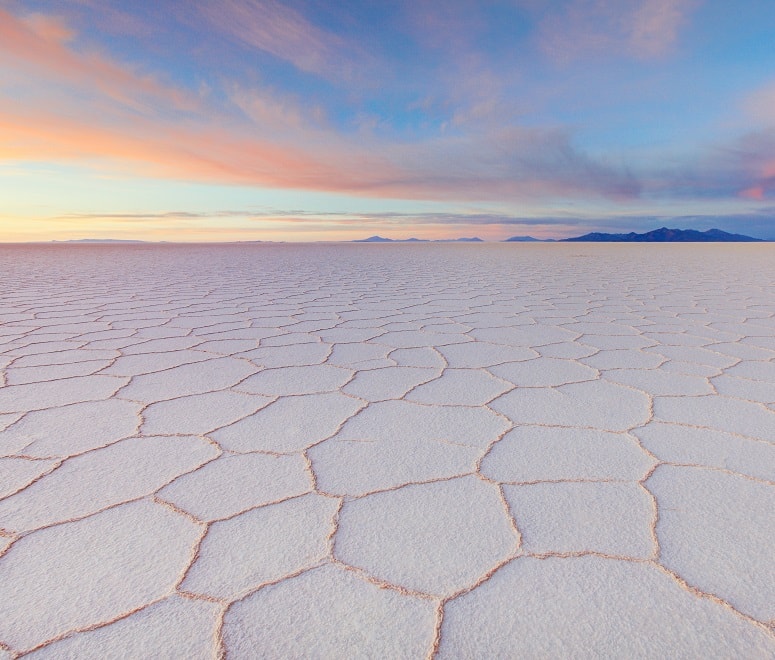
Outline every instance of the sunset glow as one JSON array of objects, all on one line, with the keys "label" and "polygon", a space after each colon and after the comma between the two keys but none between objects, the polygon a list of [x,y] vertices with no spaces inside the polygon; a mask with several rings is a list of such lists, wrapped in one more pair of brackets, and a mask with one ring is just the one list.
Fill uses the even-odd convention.
[{"label": "sunset glow", "polygon": [[461,2],[325,3],[250,0],[137,2],[0,0],[0,242],[101,238],[178,241],[272,240],[277,241],[349,240],[376,234],[396,238],[452,238],[469,235],[497,241],[511,236],[566,237],[589,231],[641,231],[664,225],[733,231],[775,240],[775,53],[771,46],[775,4],[761,0],[732,5],[721,0],[597,0]]}]

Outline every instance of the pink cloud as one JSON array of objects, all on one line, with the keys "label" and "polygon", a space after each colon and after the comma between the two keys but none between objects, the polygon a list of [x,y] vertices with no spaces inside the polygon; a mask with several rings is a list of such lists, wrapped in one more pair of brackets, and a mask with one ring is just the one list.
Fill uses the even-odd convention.
[{"label": "pink cloud", "polygon": [[643,60],[658,58],[668,54],[674,47],[678,39],[678,32],[699,0],[571,0],[562,12],[550,14],[542,20],[539,30],[539,40],[542,50],[555,60],[566,63],[584,55],[625,54]]},{"label": "pink cloud", "polygon": [[748,188],[740,192],[740,196],[744,198],[753,200],[760,201],[764,200],[765,196],[765,192],[762,186],[753,186],[755,187]]},{"label": "pink cloud", "polygon": [[[27,88],[15,101],[7,99],[0,110],[0,159],[16,161],[38,160],[96,164],[101,170],[198,181],[336,192],[376,197],[418,199],[529,199],[580,194],[593,197],[632,198],[639,190],[633,178],[574,149],[570,136],[560,130],[500,128],[475,118],[489,116],[499,91],[488,78],[480,78],[474,87],[460,86],[468,94],[474,88],[482,106],[471,105],[469,117],[459,117],[469,131],[420,142],[386,141],[368,133],[339,133],[326,124],[316,111],[304,108],[301,102],[253,89],[234,89],[228,107],[214,107],[175,88],[163,84],[105,56],[80,53],[69,40],[78,41],[64,26],[43,18],[35,18],[32,25],[0,9],[0,66],[11,72],[24,71]],[[296,14],[278,10],[284,30],[292,32]]]},{"label": "pink cloud", "polygon": [[35,13],[27,16],[22,19],[25,25],[40,38],[48,42],[61,43],[69,41],[73,38],[74,32],[62,18]]},{"label": "pink cloud", "polygon": [[[290,6],[276,0],[222,0],[216,3],[205,0],[198,3],[199,12],[211,25],[224,34],[290,63],[303,71],[334,77],[350,78],[355,58],[348,57],[355,47],[338,36],[319,28]],[[361,60],[365,57],[365,53],[360,53]]]},{"label": "pink cloud", "polygon": [[775,125],[775,83],[772,83],[752,92],[744,102],[744,111],[753,119],[765,125],[771,126]]},{"label": "pink cloud", "polygon": [[139,99],[152,96],[181,108],[190,104],[179,91],[167,88],[151,77],[140,75],[131,69],[97,53],[85,54],[77,53],[65,43],[73,38],[74,34],[66,24],[58,19],[41,15],[32,15],[23,20],[0,8],[0,65],[7,64],[15,72],[26,71],[59,83],[63,82],[85,89],[90,92],[97,91],[112,99],[136,108],[141,105]]}]

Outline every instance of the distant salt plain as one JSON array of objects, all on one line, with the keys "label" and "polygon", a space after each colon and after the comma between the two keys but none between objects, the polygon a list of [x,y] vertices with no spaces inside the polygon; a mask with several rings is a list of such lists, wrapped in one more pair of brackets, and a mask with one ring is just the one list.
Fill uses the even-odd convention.
[{"label": "distant salt plain", "polygon": [[211,657],[721,657],[772,658],[775,652],[775,251],[772,245],[448,244],[256,244],[244,245],[0,246],[0,658]]}]

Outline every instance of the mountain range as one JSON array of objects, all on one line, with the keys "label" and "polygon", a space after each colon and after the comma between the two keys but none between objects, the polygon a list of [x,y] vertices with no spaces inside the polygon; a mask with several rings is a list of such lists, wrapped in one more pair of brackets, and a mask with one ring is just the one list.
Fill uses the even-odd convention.
[{"label": "mountain range", "polygon": [[658,229],[639,234],[634,232],[626,234],[599,233],[595,232],[572,238],[562,239],[564,241],[593,242],[759,242],[763,240],[739,234],[733,234],[717,229],[710,229],[704,232],[692,229],[670,229],[663,227]]}]

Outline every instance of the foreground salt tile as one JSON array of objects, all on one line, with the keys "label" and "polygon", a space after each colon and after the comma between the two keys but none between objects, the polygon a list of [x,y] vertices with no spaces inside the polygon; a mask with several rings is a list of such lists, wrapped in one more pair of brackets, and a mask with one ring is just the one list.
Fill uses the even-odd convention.
[{"label": "foreground salt tile", "polygon": [[673,346],[660,345],[647,350],[651,352],[662,355],[667,358],[678,361],[694,363],[702,365],[724,369],[736,364],[739,360],[737,358],[715,352],[706,348],[696,347]]},{"label": "foreground salt tile", "polygon": [[122,353],[126,355],[176,351],[188,349],[197,345],[201,340],[191,337],[170,337],[164,338],[145,340],[138,343],[136,342],[122,349]]},{"label": "foreground salt tile", "polygon": [[590,335],[597,336],[615,336],[638,335],[639,331],[634,327],[611,322],[591,322],[577,321],[577,322],[566,324],[567,329],[574,331],[586,336]]},{"label": "foreground salt tile", "polygon": [[56,470],[15,495],[0,501],[0,528],[9,531],[25,531],[89,515],[107,507],[152,493],[179,475],[194,469],[218,455],[218,449],[203,439],[194,437],[150,437],[125,439],[109,446],[67,460]]},{"label": "foreground salt tile", "polygon": [[337,344],[330,348],[330,355],[325,362],[336,366],[358,369],[384,366],[392,366],[396,363],[388,358],[389,347],[365,343],[360,344],[356,343],[352,344]]},{"label": "foreground salt tile", "polygon": [[106,369],[101,373],[121,376],[135,376],[162,371],[175,367],[206,361],[214,357],[198,350],[178,350],[169,352],[129,355],[123,355],[115,360],[111,366]]},{"label": "foreground salt tile", "polygon": [[658,468],[645,484],[656,497],[660,513],[657,530],[661,553],[660,562],[678,574],[692,586],[721,598],[740,611],[763,622],[775,619],[775,574],[772,559],[775,554],[775,487],[727,473],[699,468],[663,465]]},{"label": "foreground salt tile", "polygon": [[726,469],[757,478],[775,482],[775,444],[712,429],[690,427],[681,425],[653,422],[631,432],[640,439],[643,446],[663,461],[681,464],[689,464]]},{"label": "foreground salt tile", "polygon": [[428,332],[421,330],[396,330],[383,333],[379,333],[378,338],[374,339],[372,343],[378,343],[397,348],[410,348],[433,347],[455,344],[464,343],[472,341],[470,336],[458,333],[446,333]]},{"label": "foreground salt tile", "polygon": [[745,360],[725,370],[727,375],[769,383],[775,383],[775,362],[769,361],[753,361]]},{"label": "foreground salt tile", "polygon": [[148,435],[177,434],[192,434],[201,435],[220,427],[233,423],[255,412],[272,401],[272,398],[225,390],[221,391],[183,397],[150,405],[143,412],[144,421],[141,432]]},{"label": "foreground salt tile", "polygon": [[496,344],[500,344],[517,347],[533,348],[561,342],[575,340],[579,335],[575,332],[563,328],[536,324],[518,325],[510,327],[474,329],[468,334],[477,340]]},{"label": "foreground salt tile", "polygon": [[315,569],[274,586],[265,587],[245,600],[234,605],[227,611],[224,623],[224,639],[230,657],[239,658],[273,657],[366,658],[400,658],[423,657],[429,653],[433,642],[435,615],[435,605],[430,601],[403,595],[365,582],[346,570],[331,565]]},{"label": "foreground salt tile", "polygon": [[580,360],[585,364],[591,367],[601,370],[624,369],[649,369],[656,368],[666,360],[658,355],[638,350],[616,349],[614,350],[603,350]]},{"label": "foreground salt tile", "polygon": [[775,382],[760,381],[747,378],[740,378],[727,375],[723,375],[712,379],[712,382],[715,389],[719,394],[763,403],[775,403]]},{"label": "foreground salt tile", "polygon": [[238,452],[265,451],[283,453],[300,451],[333,435],[342,425],[365,405],[362,401],[337,392],[299,396],[283,397],[250,416],[212,434],[212,438],[225,449]]},{"label": "foreground salt tile", "polygon": [[312,482],[306,463],[300,454],[281,456],[261,454],[223,456],[195,471],[180,477],[158,492],[159,497],[174,504],[199,519],[206,521],[228,517],[245,510],[299,495],[311,490]]},{"label": "foreground salt tile", "polygon": [[660,365],[660,370],[665,372],[693,376],[699,376],[709,378],[721,375],[724,371],[718,367],[704,365],[693,362],[687,362],[670,360]]},{"label": "foreground salt tile", "polygon": [[546,358],[566,359],[577,360],[596,354],[598,349],[575,342],[566,341],[557,343],[545,345],[537,348],[538,353],[537,357]]},{"label": "foreground salt tile", "polygon": [[296,367],[289,367],[265,369],[247,379],[238,386],[240,391],[268,396],[300,395],[336,391],[354,376],[351,370],[326,364]]},{"label": "foreground salt tile", "polygon": [[144,500],[117,507],[82,520],[41,530],[17,541],[0,561],[0,641],[19,651],[27,650],[67,632],[108,622],[150,603],[169,593],[187,565],[194,547],[201,534],[200,526],[161,506]]},{"label": "foreground salt tile", "polygon": [[483,448],[495,440],[510,427],[508,422],[487,408],[432,406],[404,401],[389,401],[371,404],[346,423],[337,436],[338,440],[389,439],[401,437],[405,440],[434,441],[443,441]]},{"label": "foreground salt tile", "polygon": [[65,336],[57,337],[49,335],[47,338],[40,338],[26,337],[6,346],[11,350],[7,351],[8,355],[16,357],[39,355],[68,350],[76,350],[82,348],[86,342],[79,340],[71,340],[72,335],[66,332]]},{"label": "foreground salt tile", "polygon": [[501,562],[516,552],[518,538],[496,487],[472,476],[442,482],[407,486],[398,490],[382,492],[345,503],[340,514],[335,546],[335,556],[344,562],[362,569],[377,578],[391,584],[427,594],[450,595],[475,583]]},{"label": "foreground salt tile", "polygon": [[749,436],[758,439],[772,441],[775,427],[775,413],[760,404],[729,397],[710,395],[688,399],[681,397],[657,397],[654,401],[654,413],[656,420],[714,428],[720,430]]},{"label": "foreground salt tile", "polygon": [[641,450],[635,438],[628,435],[590,429],[548,428],[532,426],[515,428],[504,436],[483,459],[481,467],[482,474],[496,481],[516,483],[567,480],[605,480],[638,481],[654,466],[654,460]]},{"label": "foreground salt tile", "polygon": [[262,347],[241,353],[240,356],[249,359],[254,363],[263,367],[270,368],[302,366],[320,364],[324,362],[331,351],[331,345],[322,343],[311,343],[285,347]]},{"label": "foreground salt tile", "polygon": [[215,357],[207,361],[173,367],[164,371],[135,376],[129,384],[120,391],[119,397],[149,403],[171,399],[187,395],[200,394],[227,388],[237,384],[259,369],[246,361],[228,357]]},{"label": "foreground salt tile", "polygon": [[522,362],[508,363],[494,366],[489,368],[490,372],[520,387],[546,387],[593,380],[599,376],[597,370],[571,360],[542,357]]},{"label": "foreground salt tile", "polygon": [[218,598],[232,600],[266,583],[274,582],[318,563],[326,557],[329,551],[328,540],[334,529],[334,517],[339,507],[339,500],[312,494],[255,509],[231,519],[212,524],[200,547],[199,556],[180,587],[186,591]]},{"label": "foreground salt tile", "polygon": [[370,433],[364,430],[364,436],[359,439],[343,439],[338,435],[308,450],[316,476],[318,488],[326,493],[355,496],[408,484],[472,473],[482,450],[467,445],[451,444],[434,438],[408,437],[400,432],[388,437],[377,429]]},{"label": "foreground salt tile", "polygon": [[221,355],[231,355],[248,351],[255,348],[258,344],[257,339],[214,339],[216,340],[205,341],[196,345],[196,349],[199,350]]},{"label": "foreground salt tile", "polygon": [[490,403],[490,407],[506,416],[516,424],[538,424],[589,427],[617,431],[623,431],[643,424],[650,418],[650,402],[647,394],[619,385],[599,380],[560,386],[556,389],[542,388],[517,388]]},{"label": "foreground salt tile", "polygon": [[[8,413],[6,414],[0,414],[0,431],[4,431],[17,422],[23,417],[24,413]],[[7,439],[5,435],[0,440],[0,455],[9,444],[2,441]]]},{"label": "foreground salt tile", "polygon": [[758,627],[717,602],[695,596],[653,565],[595,557],[537,559],[526,557],[514,560],[477,589],[450,602],[445,606],[439,653],[439,658],[515,657],[538,658],[589,657],[631,658],[690,657],[768,658],[775,654],[775,639],[762,627]]},{"label": "foreground salt tile", "polygon": [[495,377],[483,370],[447,368],[440,377],[416,388],[406,396],[406,400],[429,404],[461,406],[481,406],[496,397],[513,388],[512,384]]},{"label": "foreground salt tile", "polygon": [[684,375],[662,371],[661,369],[618,369],[606,372],[603,376],[606,380],[636,388],[653,395],[665,395],[698,396],[712,393],[713,389],[709,381],[705,378],[698,376]]},{"label": "foreground salt tile", "polygon": [[[104,350],[76,349],[47,354],[33,355],[19,358],[14,361],[14,366],[19,367],[26,367],[56,365],[76,363],[86,361],[113,360],[119,357],[119,352],[112,350]],[[113,374],[116,375],[129,375],[127,374]]]},{"label": "foreground salt tile", "polygon": [[38,478],[54,469],[58,465],[58,461],[50,460],[33,460],[17,457],[0,458],[0,498],[4,498],[24,488]]},{"label": "foreground salt tile", "polygon": [[112,363],[108,360],[92,360],[58,365],[50,365],[30,367],[11,367],[6,370],[6,379],[7,385],[14,385],[34,383],[90,375],[101,371]]},{"label": "foreground salt tile", "polygon": [[115,399],[70,404],[66,406],[31,412],[4,433],[0,445],[0,453],[11,447],[15,447],[14,451],[36,458],[65,457],[74,455],[113,443],[121,439],[135,434],[140,423],[139,413],[142,407],[137,403]]},{"label": "foreground salt tile", "polygon": [[653,500],[645,490],[635,483],[543,483],[520,486],[504,486],[504,493],[522,535],[523,549],[530,554],[596,552],[609,555],[647,559],[655,554],[656,546],[651,535],[651,525],[655,515]]},{"label": "foreground salt tile", "polygon": [[[439,369],[445,367],[445,362],[440,350],[442,348],[449,348],[449,346],[436,348],[432,347],[408,348],[389,349],[389,358],[399,366],[414,367],[425,367]],[[471,347],[475,345],[470,343],[466,345]]]},{"label": "foreground salt tile", "polygon": [[[733,342],[727,343],[724,342],[720,343],[714,343],[711,347],[714,351],[742,359],[742,360],[765,361],[772,360],[775,356],[775,351],[757,347],[741,342]],[[726,371],[737,369],[738,365],[733,366]]]},{"label": "foreground salt tile", "polygon": [[658,342],[641,335],[630,336],[620,335],[600,335],[586,334],[577,339],[578,343],[602,350],[637,350],[652,347],[658,344]]},{"label": "foreground salt tile", "polygon": [[538,353],[532,349],[520,346],[506,346],[478,341],[473,343],[452,345],[439,347],[439,351],[444,357],[450,367],[459,368],[476,368],[487,367],[508,362],[515,362],[534,359],[538,357]]},{"label": "foreground salt tile", "polygon": [[208,660],[218,655],[216,634],[217,622],[221,607],[214,603],[182,597],[176,595],[154,604],[106,626],[73,635],[43,647],[25,657],[57,660],[68,659],[99,660],[122,657],[135,659],[180,658]]},{"label": "foreground salt tile", "polygon": [[437,378],[442,374],[440,369],[416,367],[388,366],[380,368],[359,371],[353,379],[342,388],[342,392],[370,401],[381,401],[401,398],[417,386]]},{"label": "foreground salt tile", "polygon": [[97,374],[44,382],[8,386],[0,388],[0,413],[26,412],[71,404],[78,402],[108,399],[127,383],[127,379]]}]

